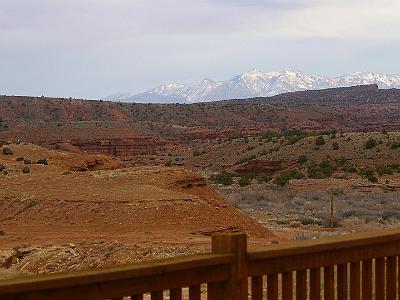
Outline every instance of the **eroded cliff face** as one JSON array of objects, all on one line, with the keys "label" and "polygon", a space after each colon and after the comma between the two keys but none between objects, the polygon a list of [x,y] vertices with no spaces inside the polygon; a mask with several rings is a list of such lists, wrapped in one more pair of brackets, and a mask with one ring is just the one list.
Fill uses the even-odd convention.
[{"label": "eroded cliff face", "polygon": [[136,155],[151,154],[158,154],[163,153],[167,150],[168,144],[166,141],[158,139],[151,137],[145,137],[126,138],[112,139],[99,139],[77,140],[72,140],[71,144],[79,149],[88,153],[92,153],[103,154],[125,158],[131,157]]}]

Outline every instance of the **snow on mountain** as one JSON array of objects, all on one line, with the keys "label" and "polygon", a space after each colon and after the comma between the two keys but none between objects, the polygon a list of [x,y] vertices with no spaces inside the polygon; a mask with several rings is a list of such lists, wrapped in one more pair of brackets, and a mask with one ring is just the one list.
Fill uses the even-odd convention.
[{"label": "snow on mountain", "polygon": [[190,103],[231,99],[242,99],[256,97],[265,97],[294,91],[324,89],[327,88],[349,86],[368,84],[376,84],[381,88],[400,88],[400,75],[392,75],[364,72],[358,72],[333,78],[313,75],[298,71],[288,70],[283,70],[267,72],[261,72],[256,70],[252,70],[223,81],[215,81],[208,79],[204,79],[184,84],[172,83],[161,85],[150,90],[139,94],[129,93],[112,95],[105,99],[113,101],[155,103]]}]

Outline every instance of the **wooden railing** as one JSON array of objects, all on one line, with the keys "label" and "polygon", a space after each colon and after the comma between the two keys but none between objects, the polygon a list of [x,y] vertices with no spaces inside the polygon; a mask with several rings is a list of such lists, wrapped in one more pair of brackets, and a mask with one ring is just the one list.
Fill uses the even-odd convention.
[{"label": "wooden railing", "polygon": [[[193,300],[207,299],[216,300],[307,299],[339,299],[362,299],[391,300],[399,299],[400,229],[395,229],[376,232],[362,233],[323,239],[271,245],[258,249],[247,250],[246,234],[217,234],[212,237],[212,253],[179,257],[105,269],[35,276],[0,282],[0,300],[14,299],[44,300],[65,299],[130,299],[135,300],[147,298],[153,300],[169,299],[174,300],[186,298]],[[182,288],[188,289],[187,295],[182,293]]]}]

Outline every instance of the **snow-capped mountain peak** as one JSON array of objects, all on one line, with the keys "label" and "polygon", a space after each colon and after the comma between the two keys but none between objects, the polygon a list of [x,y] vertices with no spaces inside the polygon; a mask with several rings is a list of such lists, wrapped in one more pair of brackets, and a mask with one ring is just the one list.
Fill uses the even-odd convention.
[{"label": "snow-capped mountain peak", "polygon": [[255,68],[224,81],[216,81],[206,78],[183,84],[173,83],[164,84],[156,87],[146,92],[137,94],[130,93],[113,95],[105,99],[115,101],[140,102],[173,103],[189,103],[233,99],[242,99],[254,97],[266,97],[288,92],[317,89],[368,84],[376,84],[381,88],[400,88],[400,75],[391,75],[367,72],[357,72],[341,76],[334,78],[309,74],[299,71],[287,69],[265,72],[260,71]]}]

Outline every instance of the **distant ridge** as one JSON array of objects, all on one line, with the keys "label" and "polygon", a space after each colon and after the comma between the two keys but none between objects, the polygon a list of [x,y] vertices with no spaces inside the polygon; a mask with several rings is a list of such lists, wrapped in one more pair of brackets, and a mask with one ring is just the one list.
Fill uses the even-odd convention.
[{"label": "distant ridge", "polygon": [[400,88],[400,75],[394,75],[366,72],[358,72],[337,77],[316,76],[299,71],[289,70],[282,70],[266,72],[262,72],[257,70],[252,70],[223,81],[214,81],[210,79],[204,79],[183,84],[175,83],[164,84],[142,93],[120,93],[105,98],[105,100],[128,102],[149,103],[191,103],[235,99],[244,99],[258,97],[268,97],[277,95],[288,92],[311,90],[361,85],[375,84],[380,88],[386,89],[391,88]]}]

